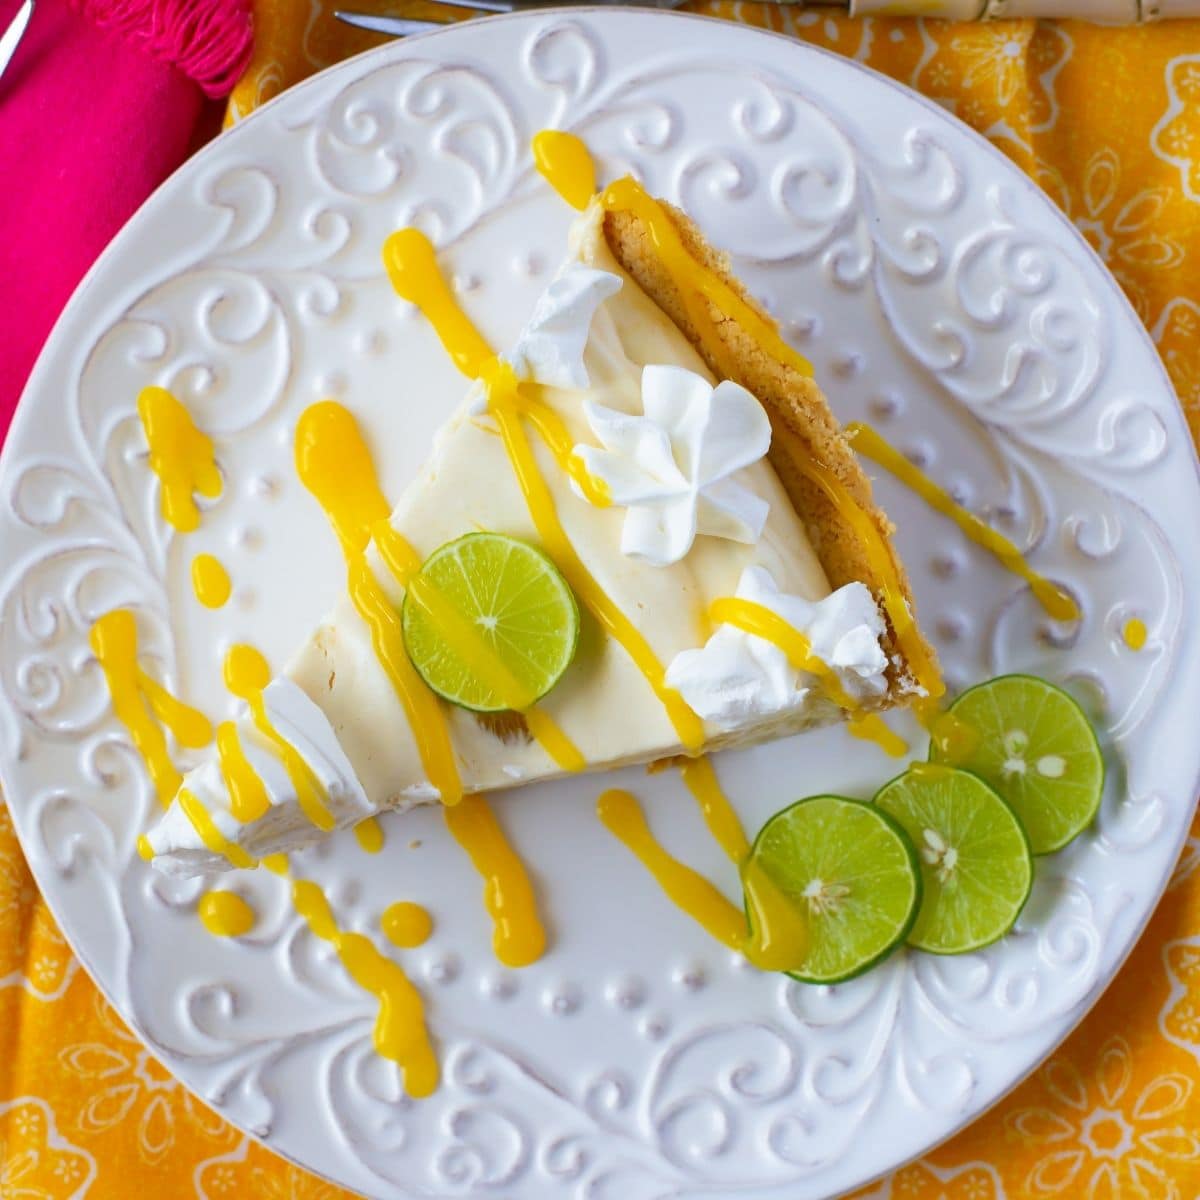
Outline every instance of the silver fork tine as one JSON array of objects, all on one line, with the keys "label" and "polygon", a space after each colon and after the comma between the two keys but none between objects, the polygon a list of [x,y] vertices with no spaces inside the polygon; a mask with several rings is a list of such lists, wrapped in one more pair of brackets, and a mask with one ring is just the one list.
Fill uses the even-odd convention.
[{"label": "silver fork tine", "polygon": [[384,16],[339,10],[334,13],[336,18],[346,24],[369,31],[394,36],[403,36],[440,28],[453,22],[448,20],[442,21]]},{"label": "silver fork tine", "polygon": [[510,12],[519,7],[526,7],[515,0],[444,0],[445,3],[458,7],[493,13],[505,13]]},{"label": "silver fork tine", "polygon": [[15,51],[28,23],[33,11],[33,0],[26,0],[17,11],[9,25],[0,36],[0,74],[4,70]]}]

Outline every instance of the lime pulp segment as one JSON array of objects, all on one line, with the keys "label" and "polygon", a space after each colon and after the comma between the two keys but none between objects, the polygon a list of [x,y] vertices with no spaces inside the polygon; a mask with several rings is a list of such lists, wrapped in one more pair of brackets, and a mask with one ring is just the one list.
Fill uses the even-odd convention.
[{"label": "lime pulp segment", "polygon": [[967,737],[950,756],[936,745],[931,746],[930,759],[949,762],[978,774],[1012,806],[1024,825],[1034,854],[1046,854],[1062,848],[1090,824],[1099,809],[1104,781],[1104,763],[1096,734],[1077,702],[1063,690],[1037,677],[1013,674],[987,681],[963,693],[948,710],[966,729]]},{"label": "lime pulp segment", "polygon": [[403,640],[414,667],[433,691],[452,703],[475,711],[490,712],[527,707],[554,687],[573,659],[579,636],[579,610],[568,584],[546,555],[523,541],[496,533],[474,533],[440,547],[426,561],[406,592],[402,615]]},{"label": "lime pulp segment", "polygon": [[978,949],[1004,936],[1012,927],[1032,890],[1033,858],[1027,836],[1013,809],[976,774],[938,764],[918,764],[883,787],[875,798],[875,804],[898,821],[917,848],[923,880],[923,901],[907,942],[916,948],[938,954],[958,954]]},{"label": "lime pulp segment", "polygon": [[808,949],[801,967],[788,973],[805,982],[828,984],[852,978],[880,961],[905,939],[917,915],[921,897],[921,876],[915,852],[904,830],[886,813],[860,801],[834,796],[818,796],[798,802],[771,817],[759,833],[750,856],[803,915],[808,927]]}]

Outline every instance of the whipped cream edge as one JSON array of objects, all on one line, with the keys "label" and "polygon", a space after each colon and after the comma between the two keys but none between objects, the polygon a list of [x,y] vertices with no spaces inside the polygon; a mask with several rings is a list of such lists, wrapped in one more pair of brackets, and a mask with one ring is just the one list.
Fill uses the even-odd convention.
[{"label": "whipped cream edge", "polygon": [[715,536],[753,545],[761,535],[768,516],[768,503],[737,481],[737,474],[765,457],[771,442],[770,420],[758,399],[738,383],[726,379],[715,385],[687,368],[670,365],[646,365],[641,378],[642,415],[630,415],[584,400],[584,411],[593,434],[600,440],[602,448],[580,444],[573,449],[591,474],[604,483],[614,505],[627,508],[620,547],[623,553],[661,567],[676,563],[688,554],[698,535]]},{"label": "whipped cream edge", "polygon": [[[666,684],[678,690],[689,706],[705,720],[724,732],[783,713],[800,713],[824,699],[816,678],[793,667],[783,650],[771,642],[723,623],[702,647],[677,654],[666,671]],[[888,659],[880,642],[886,628],[878,606],[865,584],[851,582],[815,603],[781,592],[767,568],[752,565],[743,571],[735,597],[759,604],[776,614],[809,640],[813,654],[835,672],[842,688],[859,703],[881,698],[888,690]]]}]

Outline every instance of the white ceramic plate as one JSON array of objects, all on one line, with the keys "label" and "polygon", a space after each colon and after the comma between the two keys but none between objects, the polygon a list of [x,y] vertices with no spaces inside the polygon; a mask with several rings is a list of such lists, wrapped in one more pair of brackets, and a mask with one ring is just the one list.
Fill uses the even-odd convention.
[{"label": "white ceramic plate", "polygon": [[[33,870],[73,947],[120,1012],[189,1086],[278,1151],[369,1196],[822,1197],[859,1183],[917,1153],[976,1115],[1052,1049],[1111,977],[1154,905],[1179,847],[1195,793],[1200,673],[1170,668],[1196,659],[1200,495],[1191,443],[1151,346],[1099,262],[1040,193],[993,150],[930,104],[857,66],[746,28],[659,13],[574,11],[494,19],[384,48],[299,86],[198,155],[149,202],[92,273],[61,320],[33,378],[4,455],[0,511],[4,787]],[[133,846],[156,806],[86,647],[90,620],[117,604],[137,608],[146,645],[173,686],[215,715],[231,709],[218,680],[222,647],[250,639],[278,664],[342,586],[338,550],[291,469],[291,429],[306,404],[332,393],[362,418],[392,495],[411,477],[463,385],[423,322],[381,278],[379,245],[393,227],[418,221],[437,237],[467,307],[497,345],[507,344],[560,256],[569,213],[532,172],[528,139],[548,124],[580,131],[611,176],[632,168],[697,219],[813,362],[840,416],[870,419],[973,508],[990,516],[1079,597],[1086,615],[1077,631],[1052,626],[1020,585],[889,479],[879,483],[952,687],[1018,668],[1068,682],[1099,718],[1112,768],[1098,827],[1040,868],[1020,931],[984,953],[949,960],[904,953],[850,985],[817,990],[747,969],[678,913],[594,818],[595,779],[530,789],[498,801],[504,823],[532,867],[553,934],[550,954],[521,973],[495,964],[478,881],[432,811],[386,820],[387,850],[372,859],[341,835],[299,862],[325,886],[344,924],[374,934],[382,907],[401,897],[429,905],[437,933],[402,961],[424,990],[446,1080],[431,1100],[409,1103],[369,1041],[375,1008],[293,915],[281,881],[261,871],[236,882],[263,912],[259,929],[238,944],[205,935],[193,911],[204,884],[174,885],[143,865]],[[786,802],[818,789],[868,796],[896,767],[873,748],[833,731],[720,758],[719,771],[750,829]],[[170,385],[216,437],[226,492],[187,540],[163,528],[133,403],[148,382]],[[675,775],[626,772],[668,846],[734,892],[735,881]],[[234,602],[214,615],[194,603],[186,568],[198,550],[215,549],[235,578]],[[1134,614],[1151,630],[1137,655],[1119,637]]]}]

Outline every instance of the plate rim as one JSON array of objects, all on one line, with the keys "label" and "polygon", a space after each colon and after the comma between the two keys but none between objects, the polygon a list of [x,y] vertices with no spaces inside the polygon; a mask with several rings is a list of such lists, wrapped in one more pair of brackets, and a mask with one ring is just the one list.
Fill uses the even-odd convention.
[{"label": "plate rim", "polygon": [[[1050,213],[1059,229],[1069,232],[1071,248],[1091,262],[1130,329],[1152,356],[1161,389],[1171,398],[1168,441],[1184,438],[1193,475],[1200,493],[1200,449],[1188,428],[1176,391],[1152,337],[1103,259],[1070,219],[1024,170],[979,131],[911,86],[871,66],[785,32],[748,25],[714,15],[623,4],[579,4],[489,14],[485,20],[512,23],[547,18],[635,19],[730,26],[752,41],[761,37],[785,43],[793,53],[817,55],[850,72],[863,72],[911,101],[915,100],[936,123],[947,122],[999,165],[1006,179]],[[386,42],[332,64],[281,91],[189,156],[161,181],[128,218],[76,285],[47,335],[22,390],[0,452],[0,481],[7,477],[17,452],[13,447],[34,419],[33,394],[57,357],[65,323],[111,261],[137,241],[146,210],[170,204],[164,194],[222,150],[225,134],[272,115],[279,105],[298,103],[297,97],[343,72],[348,82],[367,73],[376,60],[381,67],[399,46],[424,44],[458,34],[460,25],[476,25],[478,19],[450,24]],[[990,1113],[1036,1072],[1083,1023],[1124,968],[1162,902],[1193,821],[1186,820],[1171,848],[1170,864],[1153,887],[1154,899],[1128,935],[1114,968],[1094,984],[1076,1012],[1049,1024],[1055,1030],[1046,1050],[989,1101],[918,1150],[852,1186],[850,1192],[874,1185],[912,1162],[920,1160]],[[98,976],[83,946],[66,930],[25,845],[25,835],[9,798],[10,753],[0,746],[0,801],[8,810],[23,857],[56,927],[93,985],[147,1051],[182,1087],[239,1133],[294,1166],[337,1187],[353,1191],[346,1183],[304,1162],[234,1118],[224,1107],[213,1106],[163,1059],[157,1045],[118,1004]],[[1183,802],[1195,809],[1200,793],[1200,747],[1189,795]],[[1187,665],[1176,659],[1168,669],[1163,688]]]}]

